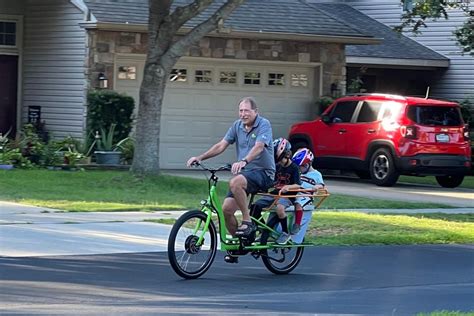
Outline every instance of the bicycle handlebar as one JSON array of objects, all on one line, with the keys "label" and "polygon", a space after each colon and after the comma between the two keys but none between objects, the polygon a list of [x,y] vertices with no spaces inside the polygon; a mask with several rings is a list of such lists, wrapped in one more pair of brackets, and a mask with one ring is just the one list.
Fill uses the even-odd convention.
[{"label": "bicycle handlebar", "polygon": [[214,168],[208,167],[204,164],[201,162],[196,162],[198,161],[194,162],[193,162],[191,166],[198,167],[199,167],[202,169],[210,172],[213,173],[220,171],[230,171],[232,166],[231,164],[227,164],[220,166]]}]

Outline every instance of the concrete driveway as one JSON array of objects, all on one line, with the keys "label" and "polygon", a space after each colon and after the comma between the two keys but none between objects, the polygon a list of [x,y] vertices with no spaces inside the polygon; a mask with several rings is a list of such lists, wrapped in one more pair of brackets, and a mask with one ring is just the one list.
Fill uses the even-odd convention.
[{"label": "concrete driveway", "polygon": [[[426,202],[443,204],[463,208],[472,208],[474,212],[474,189],[454,188],[455,189],[443,188],[438,186],[403,183],[398,183],[392,187],[380,187],[373,184],[368,180],[363,180],[355,177],[343,176],[325,175],[324,177],[327,188],[332,193],[344,194],[362,197],[375,198],[389,200],[395,200],[411,202]],[[165,170],[164,172],[171,175],[196,178],[205,179],[205,173],[195,169],[187,170]],[[223,172],[219,175],[221,179],[226,180],[230,179],[231,175]]]}]

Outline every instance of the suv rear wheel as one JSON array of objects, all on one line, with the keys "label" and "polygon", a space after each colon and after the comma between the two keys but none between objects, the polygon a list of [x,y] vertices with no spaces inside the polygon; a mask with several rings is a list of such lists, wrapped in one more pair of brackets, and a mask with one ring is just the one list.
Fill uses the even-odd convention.
[{"label": "suv rear wheel", "polygon": [[372,180],[376,185],[381,186],[390,186],[394,185],[397,181],[400,175],[395,166],[394,161],[389,149],[384,148],[380,148],[375,151],[372,156],[370,161],[369,170]]},{"label": "suv rear wheel", "polygon": [[447,175],[449,176],[436,176],[436,179],[440,186],[448,188],[453,188],[457,187],[463,182],[464,176],[453,176]]}]

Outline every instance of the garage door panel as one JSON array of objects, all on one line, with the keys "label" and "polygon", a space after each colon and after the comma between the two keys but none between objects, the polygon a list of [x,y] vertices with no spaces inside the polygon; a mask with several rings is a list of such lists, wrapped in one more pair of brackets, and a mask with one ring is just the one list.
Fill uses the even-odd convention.
[{"label": "garage door panel", "polygon": [[[181,169],[186,168],[186,162],[191,156],[196,155],[202,152],[204,150],[199,146],[194,145],[196,144],[187,143],[183,143],[178,145],[174,143],[162,142],[160,146],[160,165],[166,162],[167,168],[170,169]],[[206,161],[206,165],[207,164],[215,166],[235,162],[235,152],[233,148],[230,148],[220,156],[212,158]],[[190,156],[190,152],[193,153]]]},{"label": "garage door panel", "polygon": [[186,137],[186,132],[188,129],[187,122],[185,122],[178,120],[174,119],[172,120],[166,117],[163,117],[162,120],[161,136],[164,137],[178,137],[182,138]]},{"label": "garage door panel", "polygon": [[[274,137],[286,137],[291,124],[303,120],[313,119],[312,115],[314,104],[312,92],[313,88],[314,67],[287,66],[283,63],[268,64],[270,63],[256,64],[247,61],[237,62],[229,62],[222,60],[213,61],[207,60],[197,62],[179,62],[175,68],[187,68],[188,82],[170,82],[167,86],[163,102],[160,151],[160,167],[164,169],[178,169],[185,168],[185,163],[188,158],[199,154],[206,150],[213,144],[221,140],[231,125],[238,117],[237,101],[246,96],[252,96],[256,98],[261,115],[270,120],[272,124]],[[217,79],[220,70],[238,72],[238,84],[204,83],[193,83],[195,70],[204,68],[212,70],[215,76],[213,80]],[[138,95],[141,75],[139,80],[134,80],[135,87],[128,81],[120,87],[121,81],[116,82],[116,91],[125,92],[135,98],[138,105]],[[260,71],[262,75],[261,84],[257,86],[245,85],[241,82],[244,71]],[[212,164],[221,164],[235,161],[235,146],[232,145],[225,153],[208,161]],[[270,86],[266,77],[268,73],[284,73],[286,86]],[[293,87],[292,78],[294,73],[305,74],[307,81],[307,87]],[[137,63],[143,64],[143,59]],[[117,64],[123,64],[118,60]]]}]

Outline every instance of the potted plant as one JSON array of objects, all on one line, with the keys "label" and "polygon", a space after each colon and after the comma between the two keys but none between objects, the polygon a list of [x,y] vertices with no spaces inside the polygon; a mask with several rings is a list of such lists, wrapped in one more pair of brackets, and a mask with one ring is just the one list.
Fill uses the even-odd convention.
[{"label": "potted plant", "polygon": [[120,152],[121,145],[129,139],[129,136],[117,142],[114,142],[114,136],[115,128],[116,124],[111,124],[107,132],[104,128],[99,129],[101,130],[100,136],[96,134],[97,144],[97,148],[98,150],[94,152],[96,156],[96,162],[99,164],[106,164],[115,165],[120,164],[121,154],[121,150]]}]

